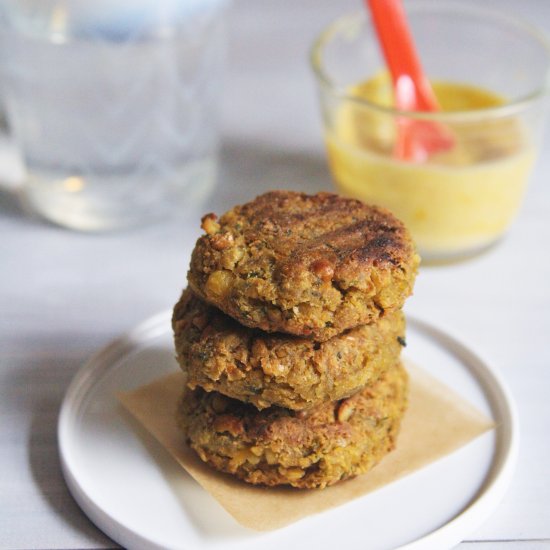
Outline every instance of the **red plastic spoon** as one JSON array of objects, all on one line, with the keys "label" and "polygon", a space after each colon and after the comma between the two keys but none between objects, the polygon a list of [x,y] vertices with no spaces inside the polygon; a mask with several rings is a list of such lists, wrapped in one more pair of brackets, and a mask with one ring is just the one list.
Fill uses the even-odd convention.
[{"label": "red plastic spoon", "polygon": [[[408,24],[401,0],[366,0],[394,86],[395,102],[397,109],[405,111],[420,111],[427,112],[440,110],[437,100],[429,82],[423,71]],[[422,162],[432,154],[450,149],[454,142],[450,132],[437,123],[402,117],[398,123],[398,135],[394,153],[399,158],[415,162]]]}]

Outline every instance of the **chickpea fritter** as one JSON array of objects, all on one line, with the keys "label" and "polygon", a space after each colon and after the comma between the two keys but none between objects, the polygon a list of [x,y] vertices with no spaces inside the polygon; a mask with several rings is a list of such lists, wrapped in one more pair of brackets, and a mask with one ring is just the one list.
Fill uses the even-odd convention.
[{"label": "chickpea fritter", "polygon": [[200,237],[193,252],[187,280],[194,292],[245,326],[271,332],[282,332],[324,341],[349,329],[376,321],[381,316],[401,308],[405,300],[411,293],[419,261],[409,234],[403,225],[387,210],[328,193],[312,195],[287,191],[274,191],[260,196],[248,203],[234,208],[219,218],[212,214],[204,216],[202,226],[206,234]]},{"label": "chickpea fritter", "polygon": [[187,288],[175,308],[172,321],[178,362],[187,375],[188,385],[192,388],[201,387],[207,391],[216,391],[233,398],[252,403],[260,409],[275,405],[295,410],[307,409],[325,402],[341,399],[353,394],[369,383],[375,382],[382,374],[398,362],[405,332],[405,323],[402,311],[390,312],[374,323],[351,329],[324,342],[280,333],[271,334],[241,326],[236,321],[203,301]]},{"label": "chickpea fritter", "polygon": [[293,411],[275,406],[261,411],[249,404],[245,404],[217,393],[186,389],[180,403],[178,421],[190,444],[202,460],[218,470],[232,474],[250,483],[270,486],[289,485],[299,488],[322,488],[368,471],[393,449],[407,402],[408,377],[402,366],[398,365],[388,371],[378,381],[347,399],[327,403],[306,411]]}]

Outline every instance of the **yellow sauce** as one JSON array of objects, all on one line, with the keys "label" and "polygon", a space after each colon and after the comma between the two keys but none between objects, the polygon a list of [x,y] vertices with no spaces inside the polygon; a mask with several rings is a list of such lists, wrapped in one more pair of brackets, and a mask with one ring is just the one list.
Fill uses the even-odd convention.
[{"label": "yellow sauce", "polygon": [[[396,134],[396,117],[350,101],[340,105],[326,135],[330,166],[338,189],[344,194],[389,208],[409,227],[420,251],[427,258],[451,257],[481,249],[499,238],[516,215],[534,159],[534,151],[520,121],[510,118],[478,118],[474,121],[463,117],[448,127],[453,136],[454,144],[450,150],[433,154],[425,163],[413,163],[397,159],[393,153]],[[469,111],[503,105],[504,99],[489,91],[455,83],[433,82],[433,87],[443,111]],[[391,84],[385,74],[353,87],[352,94],[383,106],[392,106]]]}]

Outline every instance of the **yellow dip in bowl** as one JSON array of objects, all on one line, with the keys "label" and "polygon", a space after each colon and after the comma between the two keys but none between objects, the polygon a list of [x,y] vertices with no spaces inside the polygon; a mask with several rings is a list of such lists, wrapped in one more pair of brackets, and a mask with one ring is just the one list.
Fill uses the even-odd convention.
[{"label": "yellow dip in bowl", "polygon": [[358,100],[342,102],[333,114],[333,119],[326,127],[326,140],[330,165],[336,185],[341,193],[389,208],[406,224],[413,234],[420,252],[424,259],[461,257],[483,249],[499,239],[516,215],[535,156],[534,147],[521,120],[512,116],[491,116],[491,110],[505,104],[505,99],[489,91],[453,82],[432,82],[433,87],[443,112],[452,115],[440,122],[453,137],[452,149],[432,154],[425,162],[415,163],[397,159],[394,150],[398,123],[395,111],[367,107],[366,102],[383,107],[392,107],[392,88],[388,75],[380,74],[374,78],[351,88],[348,96]]}]

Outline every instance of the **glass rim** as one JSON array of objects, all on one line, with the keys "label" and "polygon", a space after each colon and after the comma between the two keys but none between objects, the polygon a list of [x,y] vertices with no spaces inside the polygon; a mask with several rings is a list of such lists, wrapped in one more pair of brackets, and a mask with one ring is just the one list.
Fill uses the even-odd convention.
[{"label": "glass rim", "polygon": [[[443,121],[471,120],[489,116],[493,118],[511,116],[526,109],[539,99],[550,93],[550,67],[542,78],[542,85],[532,92],[512,101],[500,105],[471,110],[437,112],[415,111],[407,111],[378,104],[350,93],[349,88],[337,84],[324,67],[322,51],[333,37],[354,22],[368,22],[371,18],[366,10],[344,14],[325,26],[317,36],[310,49],[309,56],[310,64],[319,84],[330,91],[336,97],[383,114],[417,119]],[[412,13],[430,10],[436,13],[460,13],[507,24],[524,33],[544,48],[550,61],[550,38],[535,26],[520,18],[485,8],[480,8],[452,1],[444,4],[435,0],[415,0],[407,4],[407,11]]]},{"label": "glass rim", "polygon": [[[26,15],[15,18],[4,10],[0,10],[0,31],[11,36],[19,36],[36,44],[67,46],[83,43],[106,42],[137,42],[143,37],[152,38],[158,41],[172,39],[175,30],[181,27],[181,19],[185,17],[180,14],[172,18],[171,23],[167,26],[162,18],[149,20],[149,26],[144,25],[141,29],[143,35],[132,30],[128,32],[129,39],[106,39],[111,31],[111,25],[101,26],[105,24],[100,20],[95,20],[96,32],[74,32],[74,22],[73,13],[64,7],[71,2],[64,1],[62,10],[56,15],[57,4],[52,4],[48,17],[49,27],[37,30],[31,26],[22,25],[22,21],[32,21],[33,17]],[[211,20],[221,19],[228,8],[231,0],[210,0],[202,7],[203,13],[209,12]],[[155,5],[151,8],[155,15],[163,14],[162,5]],[[165,1],[173,4],[173,0]],[[197,6],[202,2],[197,0]],[[193,12],[194,16],[199,12]],[[101,32],[96,31],[103,28]]]}]

